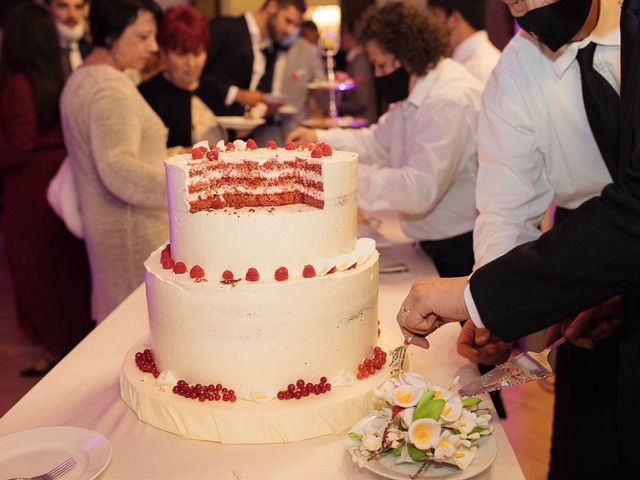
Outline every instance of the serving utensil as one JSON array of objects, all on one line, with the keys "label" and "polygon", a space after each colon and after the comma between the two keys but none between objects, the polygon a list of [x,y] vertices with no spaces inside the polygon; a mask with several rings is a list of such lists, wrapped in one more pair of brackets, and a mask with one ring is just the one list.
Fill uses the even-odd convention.
[{"label": "serving utensil", "polygon": [[554,373],[548,360],[549,354],[558,347],[567,341],[566,337],[562,336],[556,341],[540,352],[525,352],[516,356],[483,375],[474,381],[464,386],[459,390],[459,394],[463,397],[468,397],[480,394],[499,390],[509,387],[543,379],[550,376]]},{"label": "serving utensil", "polygon": [[9,479],[7,480],[54,480],[60,477],[68,472],[76,466],[76,461],[72,456],[60,464],[55,467],[49,471],[43,474],[31,477],[21,477]]}]

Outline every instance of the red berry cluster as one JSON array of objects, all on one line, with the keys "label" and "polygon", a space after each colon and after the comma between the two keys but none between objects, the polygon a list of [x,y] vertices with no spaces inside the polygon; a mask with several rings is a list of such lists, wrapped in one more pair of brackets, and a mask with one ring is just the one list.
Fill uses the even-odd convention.
[{"label": "red berry cluster", "polygon": [[255,150],[257,149],[257,145],[255,141],[252,139],[248,139],[246,143],[246,146],[247,150]]},{"label": "red berry cluster", "polygon": [[161,255],[160,260],[162,267],[167,270],[175,268],[174,267],[174,261],[172,258],[171,253],[170,244],[166,244],[168,245],[161,251]]},{"label": "red berry cluster", "polygon": [[154,360],[150,349],[146,349],[142,352],[137,352],[135,355],[135,361],[137,366],[140,371],[147,373],[152,373],[155,379],[159,376],[159,372],[156,365]]},{"label": "red berry cluster", "polygon": [[[161,256],[160,261],[163,268],[168,270],[171,269],[174,273],[178,275],[186,273],[187,269],[186,265],[182,262],[175,262],[171,254],[170,243],[161,252]],[[205,273],[202,267],[196,265],[190,269],[190,277],[194,279],[197,282],[206,281],[205,277]]]},{"label": "red berry cluster", "polygon": [[309,144],[305,144],[301,146],[301,150],[307,150],[311,151],[311,158],[320,158],[330,156],[333,154],[332,148],[329,144],[325,143],[314,144],[313,142]]},{"label": "red berry cluster", "polygon": [[280,400],[301,399],[302,397],[306,397],[313,393],[313,394],[318,395],[331,391],[331,384],[327,383],[327,379],[324,375],[316,385],[310,382],[306,382],[302,379],[298,379],[295,385],[293,384],[289,384],[287,389],[278,392],[277,397]]},{"label": "red berry cluster", "polygon": [[187,398],[200,400],[200,402],[209,401],[214,401],[235,402],[237,399],[234,390],[225,388],[221,384],[213,385],[214,384],[206,385],[197,384],[195,385],[190,385],[184,380],[179,380],[177,384],[173,387],[173,393]]},{"label": "red berry cluster", "polygon": [[375,374],[377,370],[381,370],[386,362],[387,355],[380,347],[376,346],[373,351],[373,357],[365,358],[362,363],[358,365],[357,379],[360,380],[367,378],[372,375]]},{"label": "red berry cluster", "polygon": [[192,159],[196,160],[204,158],[208,152],[207,148],[203,146],[195,148],[192,149]]}]

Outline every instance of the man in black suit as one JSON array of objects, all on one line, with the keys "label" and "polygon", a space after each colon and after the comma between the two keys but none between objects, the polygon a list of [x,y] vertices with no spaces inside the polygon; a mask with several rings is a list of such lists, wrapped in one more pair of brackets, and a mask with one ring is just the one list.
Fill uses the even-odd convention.
[{"label": "man in black suit", "polygon": [[[640,387],[640,146],[635,138],[640,131],[640,102],[638,96],[640,73],[640,38],[637,34],[640,0],[625,0],[621,20],[622,46],[621,124],[620,163],[626,169],[618,180],[604,189],[602,195],[585,202],[563,223],[536,241],[520,246],[476,271],[470,279],[426,279],[415,284],[398,314],[398,322],[405,333],[429,334],[443,322],[470,318],[480,327],[485,326],[499,338],[508,341],[558,323],[563,333],[576,344],[592,346],[616,329],[619,323],[615,310],[609,311],[608,299],[624,293],[623,325],[616,332],[619,353],[612,353],[611,363],[614,367],[600,375],[594,375],[591,387],[575,394],[574,410],[582,412],[593,408],[592,423],[574,434],[572,454],[565,457],[562,478],[573,479],[599,478],[607,474],[620,478],[636,478],[640,473],[633,446],[640,422],[635,409]],[[616,388],[604,391],[598,388],[606,377],[615,377]],[[598,411],[601,402],[608,402],[611,406],[607,412]],[[417,337],[412,343],[428,346],[425,338]],[[570,408],[565,415],[573,415]]]},{"label": "man in black suit", "polygon": [[261,102],[265,102],[265,93],[272,92],[274,75],[283,64],[279,60],[283,49],[290,45],[300,27],[306,7],[304,0],[266,0],[259,10],[247,13],[238,17],[218,17],[211,20],[211,41],[203,76],[208,77],[216,96],[220,99],[216,113],[220,115],[242,115],[246,107],[252,107]]}]

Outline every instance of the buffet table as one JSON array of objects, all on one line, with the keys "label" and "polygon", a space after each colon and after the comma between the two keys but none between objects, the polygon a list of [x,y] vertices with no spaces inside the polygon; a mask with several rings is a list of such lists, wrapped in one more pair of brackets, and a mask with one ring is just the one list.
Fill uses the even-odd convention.
[{"label": "buffet table", "polygon": [[[366,470],[357,468],[344,449],[344,435],[328,436],[291,444],[275,445],[227,445],[183,439],[140,422],[132,411],[120,400],[119,375],[122,359],[134,342],[148,334],[145,288],[141,286],[123,303],[0,420],[0,436],[33,428],[63,425],[83,427],[99,432],[108,438],[113,448],[111,461],[99,479],[182,479],[207,478],[239,480],[290,479],[373,479],[380,478]],[[435,273],[430,260],[408,243],[395,243],[389,247],[381,247],[381,265],[403,263],[410,267],[408,272],[380,274],[379,314],[385,334],[400,345],[401,339],[395,320],[397,310],[413,281],[422,276]],[[447,325],[438,330],[430,339],[432,347],[428,350],[409,347],[411,370],[419,372],[434,383],[447,386],[454,376],[460,375],[462,384],[478,376],[477,369],[455,353],[455,342],[459,329],[458,325]],[[496,420],[494,434],[499,451],[491,468],[476,478],[518,480],[524,477],[503,429]],[[76,478],[72,472],[63,478]]]}]

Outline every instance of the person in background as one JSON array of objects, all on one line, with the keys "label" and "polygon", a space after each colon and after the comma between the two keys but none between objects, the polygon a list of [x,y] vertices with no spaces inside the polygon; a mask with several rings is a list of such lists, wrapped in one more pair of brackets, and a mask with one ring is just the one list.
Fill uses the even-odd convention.
[{"label": "person in background", "polygon": [[427,10],[408,3],[390,2],[381,7],[368,9],[359,26],[358,39],[362,42],[373,65],[377,93],[395,107],[381,117],[378,123],[366,129],[330,129],[325,131],[300,128],[291,133],[288,140],[298,144],[325,142],[337,149],[355,151],[359,156],[358,205],[365,210],[392,210],[400,213],[402,229],[410,237],[419,241],[422,248],[433,260],[441,276],[453,276],[469,274],[473,265],[472,230],[475,217],[475,185],[477,165],[477,116],[480,103],[481,85],[462,65],[444,57],[448,46],[447,30]]},{"label": "person in background", "polygon": [[83,60],[91,52],[91,44],[85,40],[85,20],[86,10],[89,5],[89,0],[46,0],[46,3],[55,21],[59,36],[62,49],[62,53],[63,63],[67,77],[74,70],[79,67]]},{"label": "person in background", "polygon": [[486,29],[487,9],[488,0],[429,0],[429,9],[433,14],[444,22],[450,32],[450,53],[451,58],[461,63],[484,85],[488,79],[499,59],[500,52],[489,39]]},{"label": "person in background", "polygon": [[18,322],[32,339],[43,346],[43,354],[34,365],[21,373],[26,376],[42,375],[73,348],[94,326],[91,316],[90,303],[91,282],[85,244],[71,235],[45,199],[47,188],[66,154],[60,123],[58,103],[65,79],[56,28],[45,7],[27,1],[14,8],[6,22],[0,62],[0,173],[3,184],[3,207],[2,228],[10,277],[13,283]]},{"label": "person in background", "polygon": [[203,75],[208,76],[214,90],[211,95],[219,99],[215,113],[222,115],[241,115],[248,109],[262,103],[271,103],[271,114],[275,113],[278,103],[269,102],[265,94],[275,92],[282,92],[283,71],[285,66],[285,51],[293,42],[302,22],[302,16],[306,10],[305,0],[266,0],[257,11],[249,11],[238,17],[216,17],[210,23],[211,39]]},{"label": "person in background", "polygon": [[301,23],[299,37],[311,44],[312,46],[317,47],[318,43],[320,37],[317,25],[311,20],[306,20]]},{"label": "person in background", "polygon": [[[556,224],[549,234],[572,223],[573,211],[585,202],[592,205],[605,186],[618,178],[620,138],[620,110],[627,106],[619,98],[621,71],[620,9],[617,0],[533,0],[526,2],[505,1],[522,28],[505,49],[485,89],[479,123],[479,167],[477,193],[479,214],[474,231],[476,266],[467,299],[472,297],[474,281],[479,297],[494,298],[493,306],[481,305],[490,317],[498,317],[498,297],[503,303],[499,308],[513,315],[510,325],[500,322],[500,333],[477,327],[474,322],[466,322],[458,342],[458,351],[475,362],[498,363],[509,355],[510,346],[503,341],[515,338],[517,333],[531,333],[532,326],[549,326],[548,317],[577,315],[577,306],[593,307],[596,298],[602,304],[578,315],[575,321],[619,316],[621,307],[620,287],[601,288],[597,295],[579,292],[590,289],[584,285],[573,292],[573,283],[565,275],[592,274],[580,280],[591,288],[618,271],[601,271],[588,260],[576,261],[576,252],[596,256],[599,250],[622,248],[590,229],[561,243],[564,251],[554,252],[532,243],[517,250],[523,263],[514,266],[524,273],[535,264],[542,270],[522,277],[508,276],[503,285],[504,293],[487,294],[481,280],[485,264],[541,236],[538,226],[551,201],[562,207],[556,211]],[[619,426],[613,421],[602,424],[595,439],[589,419],[606,417],[618,409],[620,343],[626,332],[621,329],[598,341],[596,350],[588,350],[569,343],[558,350],[556,373],[553,433],[549,479],[599,478],[617,467],[613,464],[593,466],[592,451],[597,451],[606,458],[618,458],[620,445],[616,440]],[[421,296],[447,292],[439,305],[445,307],[469,282],[463,277],[451,283],[426,279],[412,289],[408,304]],[[537,291],[537,295],[520,304],[505,293],[514,290],[520,297],[519,287],[537,284],[543,279],[549,283],[548,292]],[[595,377],[601,391],[613,392],[594,402],[582,403],[582,392],[591,388]],[[574,442],[574,438],[588,438],[592,449],[586,450]],[[566,306],[557,300],[565,295],[572,299]],[[621,211],[613,217],[613,222],[624,222]],[[545,311],[539,318],[532,317],[528,311]],[[547,302],[557,306],[558,311],[544,309]],[[398,315],[398,321],[406,327],[404,315]],[[545,256],[554,261],[547,267]],[[634,222],[630,209],[628,223]],[[502,270],[496,266],[486,271]],[[523,308],[527,315],[517,314]]]},{"label": "person in background", "polygon": [[72,74],[64,88],[61,100],[62,123],[80,206],[84,234],[89,256],[93,283],[92,304],[94,317],[100,322],[142,282],[144,271],[143,263],[151,252],[165,241],[168,235],[165,179],[163,161],[167,156],[167,130],[160,119],[123,72],[125,68],[142,69],[149,58],[158,51],[156,32],[162,12],[154,0],[93,0],[89,17],[95,47],[83,65]]},{"label": "person in background", "polygon": [[348,21],[341,30],[341,49],[346,52],[346,74],[356,82],[356,88],[342,93],[339,104],[339,114],[365,118],[370,125],[375,123],[378,118],[378,105],[373,76],[373,70],[364,50],[358,43],[355,37],[354,24]]},{"label": "person in background", "polygon": [[212,89],[208,89],[202,84],[201,75],[206,59],[209,42],[209,27],[204,17],[195,7],[187,6],[170,7],[164,12],[163,21],[158,30],[158,40],[161,60],[164,70],[140,85],[139,89],[143,97],[161,118],[168,129],[168,147],[190,147],[195,143],[205,139],[213,146],[224,137],[213,112],[215,100],[210,98]]}]

